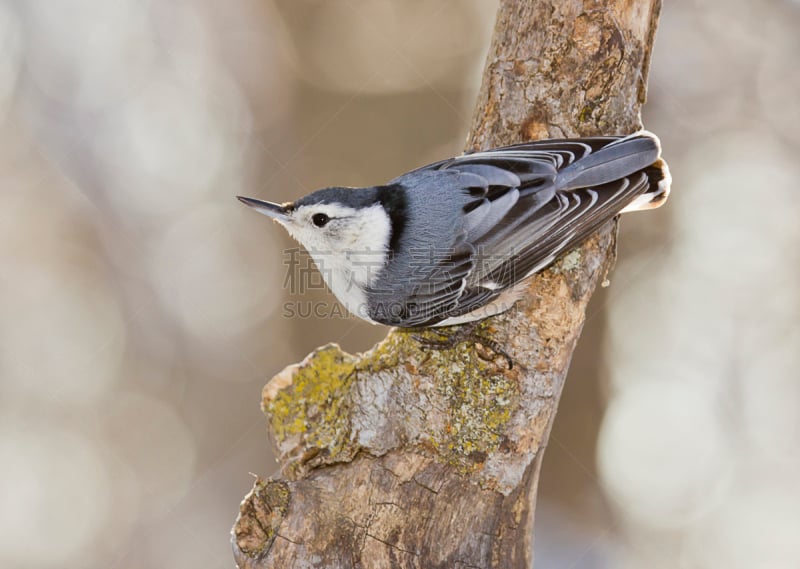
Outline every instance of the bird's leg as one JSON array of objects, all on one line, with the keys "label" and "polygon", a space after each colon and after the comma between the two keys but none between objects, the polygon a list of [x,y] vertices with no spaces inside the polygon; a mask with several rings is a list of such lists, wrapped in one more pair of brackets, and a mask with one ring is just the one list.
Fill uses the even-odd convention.
[{"label": "bird's leg", "polygon": [[437,329],[434,331],[441,339],[438,340],[417,334],[411,336],[422,345],[431,349],[438,350],[446,350],[451,349],[463,342],[479,343],[493,352],[496,356],[501,356],[506,360],[509,369],[513,369],[513,360],[509,354],[495,341],[481,334],[477,331],[480,321],[473,321],[458,327],[449,327],[450,331],[446,332],[442,329]]},{"label": "bird's leg", "polygon": [[489,349],[494,355],[503,357],[506,361],[509,370],[513,369],[514,365],[514,360],[503,348],[500,344],[490,338],[475,333],[471,338],[474,341]]},{"label": "bird's leg", "polygon": [[473,321],[460,326],[454,326],[430,330],[439,336],[442,339],[434,339],[418,334],[414,334],[411,336],[421,344],[432,349],[443,350],[451,349],[470,338],[474,334],[480,321]]}]

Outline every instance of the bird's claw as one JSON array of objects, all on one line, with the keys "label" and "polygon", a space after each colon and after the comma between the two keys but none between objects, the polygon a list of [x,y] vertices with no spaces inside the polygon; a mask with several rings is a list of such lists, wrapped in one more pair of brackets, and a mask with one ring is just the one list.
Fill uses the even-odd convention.
[{"label": "bird's claw", "polygon": [[[448,350],[465,341],[470,341],[477,344],[478,343],[492,352],[497,356],[501,356],[506,360],[509,370],[513,369],[514,362],[510,355],[495,341],[477,333],[476,332],[477,323],[472,323],[454,330],[451,334],[446,334],[438,330],[436,332],[442,339],[439,340],[430,338],[419,334],[412,334],[412,338],[425,347],[436,350]],[[478,356],[487,360],[496,358],[486,358],[478,352]]]}]

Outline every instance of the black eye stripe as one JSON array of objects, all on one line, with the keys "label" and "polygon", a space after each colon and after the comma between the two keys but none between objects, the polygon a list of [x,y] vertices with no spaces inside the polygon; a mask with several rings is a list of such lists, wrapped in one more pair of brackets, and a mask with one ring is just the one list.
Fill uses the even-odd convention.
[{"label": "black eye stripe", "polygon": [[330,220],[329,216],[323,213],[315,213],[311,219],[313,224],[318,227],[324,227]]}]

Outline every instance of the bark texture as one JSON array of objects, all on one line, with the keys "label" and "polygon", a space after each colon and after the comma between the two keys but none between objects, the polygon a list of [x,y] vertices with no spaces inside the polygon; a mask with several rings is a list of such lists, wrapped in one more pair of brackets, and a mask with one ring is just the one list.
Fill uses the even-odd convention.
[{"label": "bark texture", "polygon": [[[462,344],[449,351],[426,351],[409,334],[396,330],[370,352],[354,356],[342,352],[337,345],[326,345],[277,375],[264,388],[263,405],[281,465],[281,479],[259,479],[244,501],[233,531],[233,550],[240,568],[528,568],[532,566],[534,505],[540,466],[575,343],[583,326],[586,305],[597,283],[613,263],[616,225],[612,222],[590,240],[561,258],[549,269],[531,279],[526,297],[510,312],[483,322],[479,330],[503,347],[517,363],[512,369],[479,345]],[[639,110],[645,98],[647,67],[660,6],[659,0],[502,0],[466,149],[484,149],[538,138],[630,133],[640,128]]]}]

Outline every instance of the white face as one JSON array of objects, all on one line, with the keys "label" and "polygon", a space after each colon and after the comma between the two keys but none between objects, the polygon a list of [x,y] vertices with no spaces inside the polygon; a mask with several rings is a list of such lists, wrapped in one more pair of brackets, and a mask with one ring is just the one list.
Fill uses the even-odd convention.
[{"label": "white face", "polygon": [[369,252],[374,253],[379,252],[384,253],[387,249],[391,228],[389,219],[383,208],[377,204],[371,207],[358,210],[337,204],[329,203],[302,206],[290,212],[286,221],[279,220],[291,235],[305,247],[311,254],[320,253],[347,254],[351,255]]},{"label": "white face", "polygon": [[286,219],[279,219],[289,233],[307,249],[328,286],[349,311],[367,319],[367,301],[364,290],[374,283],[385,264],[391,230],[391,222],[383,207],[378,205],[358,210],[337,204],[312,204],[289,211]]}]

